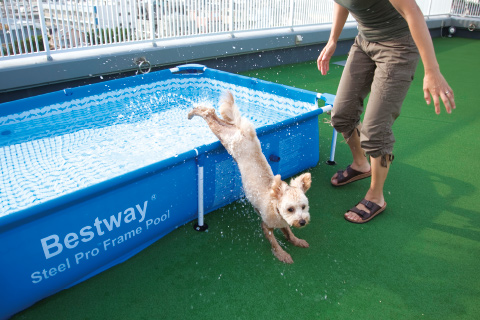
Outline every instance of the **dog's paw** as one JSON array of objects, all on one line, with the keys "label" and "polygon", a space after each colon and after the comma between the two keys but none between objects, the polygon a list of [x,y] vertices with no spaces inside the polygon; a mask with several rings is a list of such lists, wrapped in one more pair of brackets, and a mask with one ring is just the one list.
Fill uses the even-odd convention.
[{"label": "dog's paw", "polygon": [[298,237],[293,243],[295,246],[303,248],[309,248],[309,246],[308,242],[302,239],[298,239]]},{"label": "dog's paw", "polygon": [[196,110],[197,109],[194,109],[188,113],[188,120],[190,120],[195,116],[197,115]]},{"label": "dog's paw", "polygon": [[216,109],[207,107],[200,105],[198,106],[197,106],[189,112],[188,117],[189,120],[193,118],[195,116],[199,116],[204,118],[208,116],[211,116],[215,114],[215,110]]},{"label": "dog's paw", "polygon": [[280,261],[288,264],[292,264],[293,262],[293,260],[291,256],[286,252],[282,250],[283,251],[277,251],[273,250],[274,255],[276,256],[279,261],[280,259]]}]

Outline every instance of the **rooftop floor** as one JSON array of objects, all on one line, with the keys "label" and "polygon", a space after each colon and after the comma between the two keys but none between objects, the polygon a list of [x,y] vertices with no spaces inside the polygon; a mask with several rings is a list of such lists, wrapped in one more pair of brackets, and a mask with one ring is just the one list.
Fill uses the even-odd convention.
[{"label": "rooftop floor", "polygon": [[[480,122],[478,86],[480,41],[460,38],[438,38],[434,43],[441,69],[455,93],[457,108],[450,116],[443,108],[441,115],[435,115],[433,107],[425,104],[422,87],[423,69],[421,63],[394,129],[396,138],[395,157],[385,187],[388,209],[368,224],[357,225],[346,222],[342,214],[362,199],[369,185],[368,179],[340,188],[330,186],[330,177],[351,162],[347,145],[339,140],[336,155],[337,166],[328,166],[324,162],[329,156],[331,128],[320,119],[321,162],[311,170],[313,183],[308,193],[312,221],[306,228],[296,231],[296,235],[310,242],[310,249],[301,249],[284,242],[285,247],[296,263],[286,266],[274,258],[260,228],[260,221],[250,204],[245,201],[239,201],[206,215],[209,231],[201,234],[193,229],[193,222],[177,229],[131,259],[80,284],[46,299],[17,315],[13,319],[262,319],[269,317],[285,319],[479,319],[480,278],[478,268],[480,253],[480,161]],[[332,64],[329,74],[322,77],[312,62],[251,71],[246,75],[318,92],[335,93],[343,67]],[[346,56],[338,56],[335,61],[345,60]]]}]

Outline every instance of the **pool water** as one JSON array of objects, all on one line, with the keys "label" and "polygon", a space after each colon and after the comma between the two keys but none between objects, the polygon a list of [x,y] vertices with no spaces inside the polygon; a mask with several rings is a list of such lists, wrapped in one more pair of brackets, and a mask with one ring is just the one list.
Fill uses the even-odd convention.
[{"label": "pool water", "polygon": [[107,88],[104,93],[60,104],[55,104],[19,113],[0,117],[0,217],[118,176],[171,157],[217,140],[204,121],[198,117],[188,121],[187,114],[194,106],[200,104],[216,107],[222,94],[228,89],[232,92],[243,115],[259,127],[280,122],[315,109],[317,105],[298,101],[215,80],[189,79],[173,79],[112,91]]}]

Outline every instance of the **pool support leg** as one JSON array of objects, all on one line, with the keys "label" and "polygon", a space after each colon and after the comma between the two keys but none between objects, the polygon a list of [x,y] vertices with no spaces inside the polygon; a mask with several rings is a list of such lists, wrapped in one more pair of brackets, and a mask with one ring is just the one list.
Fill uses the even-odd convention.
[{"label": "pool support leg", "polygon": [[205,231],[208,229],[208,225],[204,223],[204,205],[203,201],[204,197],[204,167],[200,164],[200,160],[199,162],[197,156],[198,168],[197,166],[198,178],[198,220],[196,224],[194,225],[194,229],[197,231]]},{"label": "pool support leg", "polygon": [[[334,103],[335,99],[336,96],[331,94],[325,93],[317,93],[317,98],[325,101],[325,106],[321,108],[323,111],[323,113],[331,112],[333,108]],[[335,165],[336,163],[334,160],[336,144],[337,136],[337,132],[334,128],[332,138],[331,147],[330,158],[325,162],[329,165]]]},{"label": "pool support leg", "polygon": [[336,163],[334,160],[335,155],[336,143],[338,133],[337,132],[334,128],[333,130],[331,146],[330,158],[325,162],[329,165],[335,165]]}]

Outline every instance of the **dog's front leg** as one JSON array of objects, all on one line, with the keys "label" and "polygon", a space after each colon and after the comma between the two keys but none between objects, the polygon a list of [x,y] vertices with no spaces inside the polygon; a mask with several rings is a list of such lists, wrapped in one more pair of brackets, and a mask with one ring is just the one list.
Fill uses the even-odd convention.
[{"label": "dog's front leg", "polygon": [[302,239],[297,238],[293,233],[289,227],[287,227],[281,229],[287,240],[293,244],[298,247],[306,248],[310,247],[309,246],[308,242]]},{"label": "dog's front leg", "polygon": [[237,129],[232,123],[227,122],[216,115],[215,109],[202,106],[198,106],[189,112],[188,117],[189,120],[195,116],[199,116],[203,118],[213,133],[214,133],[224,146],[228,143],[229,137],[234,135]]},{"label": "dog's front leg", "polygon": [[274,230],[273,228],[269,228],[263,221],[261,225],[264,233],[266,237],[269,241],[271,245],[273,254],[281,261],[285,263],[289,263],[289,264],[293,263],[293,260],[289,254],[284,250],[281,247],[275,237],[273,232]]}]

